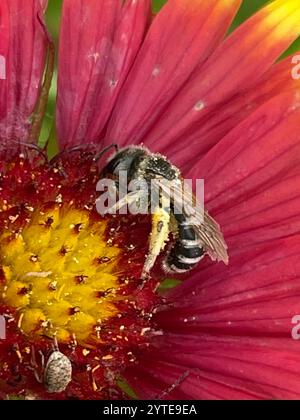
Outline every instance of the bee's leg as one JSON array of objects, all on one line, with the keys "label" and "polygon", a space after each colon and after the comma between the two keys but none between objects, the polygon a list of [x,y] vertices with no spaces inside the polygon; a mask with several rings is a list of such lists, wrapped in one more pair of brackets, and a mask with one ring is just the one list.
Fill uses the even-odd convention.
[{"label": "bee's leg", "polygon": [[36,359],[36,355],[34,346],[31,346],[31,358],[30,363],[33,368],[38,368],[38,365]]},{"label": "bee's leg", "polygon": [[96,162],[101,159],[102,156],[108,151],[112,148],[114,148],[116,152],[117,153],[119,149],[118,145],[116,144],[111,144],[106,147],[100,152],[95,156],[93,160]]},{"label": "bee's leg", "polygon": [[56,332],[53,338],[53,350],[55,351],[59,351],[58,341],[57,339]]},{"label": "bee's leg", "polygon": [[138,198],[137,192],[136,191],[128,194],[120,200],[115,203],[115,205],[110,207],[107,211],[108,213],[112,214],[116,214],[120,209],[126,205],[130,206],[130,205],[134,203]]},{"label": "bee's leg", "polygon": [[42,351],[39,351],[39,352],[41,359],[41,366],[43,370],[45,367],[45,357]]},{"label": "bee's leg", "polygon": [[146,279],[154,265],[156,260],[160,253],[165,247],[168,240],[169,234],[170,214],[169,209],[165,209],[157,207],[152,216],[152,230],[150,235],[150,239],[149,250],[143,269],[142,275],[142,279]]},{"label": "bee's leg", "polygon": [[42,383],[42,375],[40,375],[38,371],[39,367],[37,363],[35,349],[33,345],[31,348],[31,354],[30,369],[34,370],[33,371],[34,376],[38,383]]}]

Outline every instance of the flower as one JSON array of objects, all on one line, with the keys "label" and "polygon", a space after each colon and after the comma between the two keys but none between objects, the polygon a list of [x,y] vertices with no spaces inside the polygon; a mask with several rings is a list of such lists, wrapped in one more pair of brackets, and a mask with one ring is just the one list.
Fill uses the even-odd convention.
[{"label": "flower", "polygon": [[[42,21],[45,1],[5,0],[0,5],[1,28],[5,36],[0,38],[0,55],[8,57],[7,80],[0,83],[1,185],[0,203],[1,291],[0,309],[7,317],[7,340],[0,342],[0,391],[3,396],[14,394],[50,398],[126,398],[118,378],[124,377],[139,398],[249,399],[300,398],[298,342],[291,338],[292,318],[299,313],[299,215],[300,83],[291,76],[291,58],[278,62],[278,58],[300,34],[300,12],[297,0],[275,0],[223,40],[242,1],[236,0],[170,0],[151,23],[150,0],[129,0],[124,2],[88,0],[64,0],[59,57],[57,128],[61,153],[51,161],[33,144],[29,118],[38,99],[48,40]],[[143,143],[152,150],[163,153],[182,170],[184,177],[205,178],[207,208],[220,224],[229,246],[230,262],[228,266],[213,263],[207,258],[175,288],[161,296],[156,290],[162,278],[156,276],[144,284],[139,280],[149,235],[149,218],[140,216],[102,218],[94,212],[95,186],[100,173],[95,155],[116,140],[120,146]],[[73,363],[73,380],[61,395],[48,394],[44,379],[40,385],[41,353],[48,353],[56,338],[59,348]],[[21,22],[19,10],[27,17]]]}]

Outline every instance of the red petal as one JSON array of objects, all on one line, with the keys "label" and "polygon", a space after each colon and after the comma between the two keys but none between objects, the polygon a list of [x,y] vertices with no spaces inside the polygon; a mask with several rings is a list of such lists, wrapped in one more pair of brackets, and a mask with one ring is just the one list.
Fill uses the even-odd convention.
[{"label": "red petal", "polygon": [[0,55],[5,58],[6,68],[6,80],[0,80],[0,136],[2,140],[10,138],[26,141],[29,118],[35,107],[39,92],[44,69],[46,51],[47,37],[45,30],[42,23],[42,16],[47,4],[47,0],[2,0],[0,6],[0,20],[1,32],[0,43]]},{"label": "red petal", "polygon": [[[293,317],[300,314],[300,265],[299,261],[300,243],[300,202],[299,198],[300,172],[299,166],[300,146],[299,138],[300,126],[300,113],[299,92],[292,90],[274,97],[256,111],[221,141],[190,172],[196,177],[204,176],[209,207],[222,226],[229,245],[230,263],[228,267],[221,264],[202,264],[190,279],[169,294],[169,308],[157,314],[156,321],[164,333],[156,349],[146,357],[136,371],[128,377],[131,384],[141,388],[141,395],[146,396],[167,388],[176,382],[184,372],[190,371],[190,375],[171,392],[171,397],[225,399],[263,399],[270,398],[299,399],[300,395],[299,377],[300,365],[299,344],[292,339]],[[157,369],[157,359],[162,362]],[[146,382],[140,384],[142,376]]]},{"label": "red petal", "polygon": [[[149,67],[145,58],[141,55],[141,62],[134,72],[114,115],[109,132],[109,137],[121,139],[122,143],[126,143],[142,141],[150,147],[158,150],[171,153],[174,143],[189,145],[191,136],[196,136],[195,132],[199,120],[204,121],[214,116],[218,103],[227,102],[239,92],[254,86],[262,75],[266,72],[278,57],[300,33],[300,10],[298,6],[298,0],[278,0],[273,2],[243,25],[218,48],[201,67],[201,61],[196,69],[189,63],[185,66],[179,68],[179,72],[175,72],[176,79],[169,71],[156,78],[151,77],[149,82],[149,70],[145,71],[147,80],[138,72],[139,68],[144,69]],[[177,56],[179,41],[174,43],[176,50],[169,47],[168,51],[172,58]],[[159,65],[161,60],[159,56],[153,54],[151,72],[155,68],[153,64]],[[182,86],[182,70],[187,77],[183,79],[186,83]],[[176,60],[172,61],[173,67],[179,66]],[[169,82],[177,88],[169,90]],[[159,87],[158,95],[154,86],[155,82]],[[136,98],[136,92],[143,92],[140,96]],[[151,98],[151,108],[146,107]],[[187,68],[194,71],[187,73]],[[207,58],[207,51],[203,56]],[[212,23],[217,26],[216,22]]]},{"label": "red petal", "polygon": [[162,113],[178,93],[182,87],[196,70],[201,67],[211,53],[222,40],[241,2],[240,0],[218,1],[194,0],[190,1],[180,0],[169,0],[165,7],[156,17],[133,69],[123,90],[108,130],[107,143],[116,138],[121,145],[142,141],[146,134],[161,117]]},{"label": "red petal", "polygon": [[[231,99],[218,104],[207,111],[208,113],[197,120],[191,130],[187,131],[184,136],[184,141],[172,143],[172,151],[168,150],[168,146],[162,147],[160,151],[167,154],[171,153],[172,157],[172,161],[176,162],[183,170],[188,170],[196,159],[200,159],[206,152],[216,144],[231,130],[263,104],[278,94],[300,88],[300,80],[294,80],[291,76],[291,56],[287,59],[273,66],[254,87],[239,92]],[[191,156],[190,149],[193,148],[194,152]],[[189,147],[185,147],[188,143]]]},{"label": "red petal", "polygon": [[[230,101],[234,95],[251,87],[255,90],[255,85],[260,78],[286,49],[300,34],[300,10],[298,0],[276,0],[266,7],[240,27],[220,46],[203,66],[196,72],[192,76],[182,90],[160,116],[153,129],[143,140],[148,146],[159,148],[163,146],[171,152],[174,143],[180,139],[189,149],[190,143],[190,136],[194,131],[199,120],[213,118],[215,112],[218,112],[217,105],[221,103]],[[201,138],[197,137],[200,144]]]},{"label": "red petal", "polygon": [[277,185],[283,177],[288,177],[293,168],[299,165],[299,159],[300,145],[299,141],[300,119],[300,111],[299,92],[293,92],[284,93],[272,99],[262,106],[242,123],[233,130],[191,169],[190,173],[196,178],[205,178],[205,183],[207,204],[214,214],[222,211],[225,215],[226,210],[240,203],[248,201],[249,197],[267,190],[273,185]]},{"label": "red petal", "polygon": [[278,180],[276,185],[266,184],[264,189],[255,193],[248,198],[237,204],[232,207],[228,207],[224,212],[220,212],[217,216],[218,221],[222,225],[222,229],[231,246],[232,252],[239,243],[239,249],[250,244],[259,243],[281,238],[298,233],[300,230],[300,174],[298,168],[298,173],[285,176],[282,173],[282,180]]},{"label": "red petal", "polygon": [[220,224],[230,247],[229,254],[234,255],[236,250],[240,250],[251,244],[262,243],[296,234],[300,228],[299,216],[300,212],[300,171],[299,167],[300,145],[299,139],[300,123],[299,93],[291,91],[277,96],[262,106],[216,145],[198,164],[191,168],[190,175],[205,179],[205,189],[207,206]]},{"label": "red petal", "polygon": [[[154,360],[161,360],[179,367],[183,371],[191,370],[191,378],[187,378],[179,387],[182,394],[194,398],[223,398],[227,399],[246,398],[300,398],[299,376],[300,368],[299,344],[292,339],[293,317],[300,314],[299,290],[300,266],[299,260],[300,244],[300,234],[293,237],[250,247],[232,257],[230,266],[214,265],[198,271],[191,279],[172,292],[169,298],[171,303],[169,309],[157,314],[156,321],[164,333],[156,349],[141,364],[149,374],[154,373]],[[171,385],[175,380],[171,368],[156,370],[155,378]],[[166,388],[165,384],[160,389]]]},{"label": "red petal", "polygon": [[[143,398],[154,398],[175,384],[173,391],[164,395],[164,399],[216,399],[220,400],[275,399],[299,399],[300,394],[299,377],[300,372],[299,365],[300,358],[298,349],[300,344],[291,339],[277,338],[219,336],[212,334],[186,334],[184,338],[177,334],[169,334],[158,344],[158,348],[155,353],[156,360],[150,355],[133,371],[128,373],[128,379],[133,388],[138,390],[138,395]],[[180,377],[187,376],[180,384]]]},{"label": "red petal", "polygon": [[161,324],[171,330],[178,331],[218,331],[225,334],[254,335],[259,334],[263,336],[274,335],[291,336],[291,320],[294,315],[300,314],[300,303],[298,297],[300,290],[299,278],[300,274],[300,265],[298,256],[300,249],[299,234],[294,237],[277,240],[254,246],[250,243],[247,249],[232,256],[230,266],[226,267],[220,264],[201,269],[174,291],[171,295],[173,301],[180,297],[180,299],[168,313],[161,313],[158,317]]},{"label": "red petal", "polygon": [[150,16],[150,0],[134,1],[136,0],[127,0],[123,5],[121,1],[111,0],[102,1],[96,0],[65,0],[63,10],[60,51],[59,56],[58,107],[57,121],[59,138],[62,147],[83,143],[99,142],[102,130],[105,126],[120,89],[135,58],[145,33]]},{"label": "red petal", "polygon": [[[193,276],[169,295],[170,308],[156,315],[156,320],[164,333],[156,349],[145,358],[135,372],[127,374],[130,383],[141,392],[141,396],[152,398],[175,383],[175,389],[165,398],[226,399],[256,399],[277,398],[295,399],[300,397],[299,374],[300,357],[297,344],[291,337],[293,317],[299,314],[300,272],[299,256],[300,246],[299,224],[300,202],[299,198],[300,114],[299,91],[293,82],[281,84],[281,73],[275,71],[272,89],[259,92],[265,104],[256,109],[260,103],[254,105],[255,112],[229,134],[189,171],[192,177],[205,177],[208,206],[221,224],[228,240],[231,257],[230,266],[203,264]],[[191,373],[182,383],[177,381],[186,371]],[[269,101],[271,90],[273,95],[282,92]]]}]

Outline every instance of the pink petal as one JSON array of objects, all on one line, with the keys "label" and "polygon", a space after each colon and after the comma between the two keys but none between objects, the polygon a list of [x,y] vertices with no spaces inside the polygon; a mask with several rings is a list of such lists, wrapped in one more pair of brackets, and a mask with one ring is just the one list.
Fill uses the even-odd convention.
[{"label": "pink petal", "polygon": [[[209,110],[209,113],[198,119],[190,130],[186,132],[184,137],[185,141],[173,142],[172,149],[168,150],[168,145],[161,147],[161,152],[170,155],[173,161],[177,163],[184,171],[189,169],[195,159],[199,159],[224,137],[227,133],[235,127],[264,103],[280,93],[288,91],[295,90],[300,88],[300,80],[294,80],[291,76],[291,56],[271,67],[264,75],[255,86],[248,89],[243,89],[232,98],[216,105],[217,106]],[[190,148],[193,148],[194,154],[190,153]],[[188,149],[185,144],[189,145]]]},{"label": "pink petal", "polygon": [[[299,383],[300,365],[299,342],[292,340],[293,317],[300,314],[300,265],[299,261],[300,243],[300,234],[292,237],[249,247],[244,252],[236,252],[229,267],[220,264],[201,269],[169,295],[169,307],[157,314],[155,321],[164,334],[159,340],[156,348],[148,353],[134,373],[127,373],[131,384],[142,390],[142,397],[151,392],[165,389],[173,383],[185,372],[190,370],[191,375],[179,385],[173,397],[190,398],[244,399],[279,398],[292,399],[300,397],[300,387]],[[152,378],[152,382],[157,388],[147,390],[147,379],[150,383]],[[140,383],[142,376],[146,381],[144,388]],[[162,362],[158,370],[157,364],[158,360]]]},{"label": "pink petal", "polygon": [[141,397],[152,397],[176,382],[184,372],[190,371],[190,375],[171,392],[171,398],[223,399],[300,399],[299,375],[300,371],[299,343],[292,338],[293,317],[300,314],[300,264],[299,260],[300,244],[300,171],[299,167],[300,145],[299,139],[300,125],[300,113],[299,90],[295,86],[265,102],[224,138],[201,160],[191,169],[190,175],[205,178],[207,203],[212,213],[221,224],[229,245],[230,266],[205,262],[168,296],[169,305],[156,315],[155,321],[164,334],[159,340],[157,347],[144,358],[134,372],[127,375],[131,385],[141,390]]},{"label": "pink petal", "polygon": [[127,377],[130,383],[142,398],[154,398],[179,380],[186,373],[190,374],[170,393],[165,395],[165,399],[175,398],[190,399],[246,400],[261,399],[299,399],[300,394],[299,377],[300,372],[299,363],[299,343],[289,339],[279,338],[243,337],[225,336],[201,333],[203,334],[186,334],[183,341],[182,335],[174,334],[168,334],[162,341],[157,343],[156,360],[149,354],[135,370],[128,373]]},{"label": "pink petal", "polygon": [[102,133],[122,85],[135,58],[143,39],[150,17],[150,0],[128,0],[124,2],[113,0],[100,1],[96,0],[64,0],[59,57],[58,103],[57,120],[57,126],[61,147],[65,147],[83,143],[100,142]]},{"label": "pink petal", "polygon": [[[291,42],[300,34],[300,11],[296,0],[278,0],[273,2],[237,30],[209,56],[206,50],[204,63],[200,60],[196,68],[189,63],[185,66],[179,68],[173,77],[171,72],[162,72],[160,76],[154,78],[150,75],[156,65],[160,64],[160,57],[153,53],[150,73],[148,61],[141,55],[139,66],[135,68],[130,79],[124,89],[124,94],[118,104],[109,129],[108,138],[119,138],[123,144],[142,141],[151,148],[168,154],[172,153],[173,148],[182,148],[190,145],[190,139],[197,139],[200,144],[202,139],[197,134],[197,128],[208,120],[213,118],[218,111],[218,105],[227,103],[238,93],[254,86]],[[177,58],[178,42],[174,43],[174,48],[168,48],[169,56]],[[144,73],[137,71],[145,68],[149,69]],[[169,83],[177,87],[170,90]],[[154,85],[159,86],[159,96]],[[187,73],[187,68],[194,71]],[[135,92],[139,92],[138,98]],[[184,80],[184,85],[180,84]]]},{"label": "pink petal", "polygon": [[292,316],[300,314],[300,303],[298,297],[300,290],[300,265],[298,256],[300,248],[300,234],[293,237],[271,241],[263,244],[255,245],[249,244],[248,249],[236,253],[232,256],[229,267],[219,264],[200,269],[178,288],[171,293],[172,301],[177,302],[166,312],[158,315],[159,323],[166,328],[177,332],[198,331],[219,331],[219,333],[239,335],[254,335],[259,334],[290,337]]},{"label": "pink petal", "polygon": [[[214,52],[203,66],[190,78],[188,82],[157,121],[153,129],[143,140],[150,147],[160,147],[165,146],[164,151],[169,147],[169,154],[173,148],[174,143],[180,139],[189,149],[191,137],[195,139],[196,135],[195,131],[200,122],[213,118],[218,111],[218,104],[227,103],[237,94],[251,88],[255,90],[255,85],[275,61],[300,34],[300,12],[298,0],[275,0],[242,25]],[[201,143],[201,137],[198,135],[198,142]]]},{"label": "pink petal", "polygon": [[206,183],[206,201],[208,206],[213,213],[223,212],[235,205],[246,201],[251,196],[268,190],[271,186],[280,182],[282,178],[289,175],[299,163],[299,157],[300,145],[299,141],[300,119],[300,110],[299,91],[291,91],[277,96],[264,104],[233,130],[221,141],[201,160],[190,170],[190,174],[197,178],[204,178]]},{"label": "pink petal", "polygon": [[153,23],[128,80],[123,89],[108,129],[106,141],[107,143],[116,138],[121,145],[135,143],[142,141],[148,132],[161,117],[163,112],[173,101],[180,90],[190,78],[192,74],[198,71],[214,49],[220,44],[241,2],[240,0],[219,1],[193,0],[189,1],[181,0],[169,0],[164,8],[156,17]]},{"label": "pink petal", "polygon": [[[190,171],[188,175],[205,179],[206,205],[220,224],[229,246],[229,253],[230,257],[248,247],[297,234],[300,227],[299,217],[300,209],[299,190],[300,180],[299,159],[300,153],[299,132],[300,128],[299,107],[299,96],[297,92],[290,91],[277,96],[259,108],[249,117],[222,140],[201,160]],[[203,262],[201,267],[205,266],[208,262]]]},{"label": "pink petal", "polygon": [[43,18],[43,14],[47,5],[47,0],[2,0],[0,6],[0,26],[1,30],[0,45],[0,55],[5,58],[6,68],[6,80],[0,80],[0,136],[3,141],[9,139],[15,139],[25,141],[28,134],[29,118],[35,107],[39,93],[44,69],[46,52],[47,36],[45,29],[42,22]]},{"label": "pink petal", "polygon": [[300,232],[300,173],[299,169],[297,174],[291,174],[287,176],[282,175],[283,180],[278,180],[277,184],[266,184],[264,189],[253,194],[246,199],[235,205],[216,215],[218,222],[222,225],[222,229],[228,241],[231,245],[232,251],[239,243],[239,249],[250,244],[265,242],[275,239],[280,239]]}]

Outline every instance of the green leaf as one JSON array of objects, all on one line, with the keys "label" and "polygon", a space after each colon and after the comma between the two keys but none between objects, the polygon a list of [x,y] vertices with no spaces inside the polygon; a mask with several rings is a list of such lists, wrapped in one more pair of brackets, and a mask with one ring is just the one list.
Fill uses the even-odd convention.
[{"label": "green leaf", "polygon": [[180,284],[182,283],[182,281],[177,279],[169,279],[170,278],[163,280],[163,281],[160,285],[158,291],[161,294],[165,293],[170,290],[174,288]]},{"label": "green leaf", "polygon": [[124,378],[119,378],[121,379],[117,380],[117,384],[122,391],[132,399],[135,400],[139,399],[133,390]]},{"label": "green leaf", "polygon": [[166,0],[153,0],[153,9],[154,13],[157,13],[163,6],[166,2]]}]

